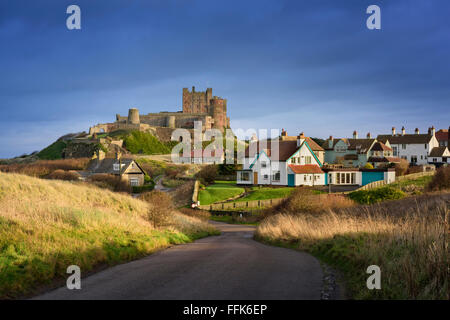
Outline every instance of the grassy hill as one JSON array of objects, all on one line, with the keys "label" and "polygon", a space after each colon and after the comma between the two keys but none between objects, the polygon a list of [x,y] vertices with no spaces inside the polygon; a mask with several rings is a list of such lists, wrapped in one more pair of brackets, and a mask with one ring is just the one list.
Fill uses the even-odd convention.
[{"label": "grassy hill", "polygon": [[156,213],[168,211],[167,207],[163,210],[154,204],[80,183],[76,183],[53,180],[46,180],[15,174],[0,173],[0,298],[12,298],[31,293],[37,288],[67,277],[66,270],[69,265],[78,265],[83,273],[102,265],[110,265],[138,258],[173,244],[184,243],[200,237],[217,232],[206,223],[173,210],[169,224],[162,228],[156,228],[152,223]]}]

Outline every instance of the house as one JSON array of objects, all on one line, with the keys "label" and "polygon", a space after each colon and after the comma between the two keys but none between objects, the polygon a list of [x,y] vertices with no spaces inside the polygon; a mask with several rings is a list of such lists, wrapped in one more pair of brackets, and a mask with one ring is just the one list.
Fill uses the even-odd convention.
[{"label": "house", "polygon": [[370,133],[367,134],[366,138],[358,138],[358,133],[354,130],[352,139],[346,138],[335,139],[331,136],[326,140],[322,146],[325,150],[325,163],[331,164],[338,163],[348,167],[361,167],[365,165],[371,155],[370,152],[372,148],[377,141],[376,139],[372,138]]},{"label": "house", "polygon": [[434,148],[440,146],[435,136],[435,131],[434,127],[430,127],[427,134],[420,134],[419,130],[417,127],[414,134],[406,134],[404,126],[402,130],[401,134],[397,134],[394,126],[391,135],[379,135],[376,139],[386,144],[389,144],[393,151],[393,157],[399,157],[408,161],[412,164],[423,165],[428,164],[428,156]]},{"label": "house", "polygon": [[[306,140],[308,144],[321,163],[324,163],[325,150],[311,138],[309,137],[305,137]],[[281,133],[280,140],[283,141],[296,141],[298,137],[296,136],[288,136],[286,131],[283,128]]]},{"label": "house", "polygon": [[428,157],[428,162],[429,164],[433,164],[437,166],[440,166],[444,164],[450,164],[450,152],[448,147],[444,146],[439,146],[441,147],[436,147],[432,149]]},{"label": "house", "polygon": [[386,167],[392,164],[399,163],[402,159],[398,157],[393,157],[393,150],[381,141],[377,141],[372,147],[369,152],[370,156],[367,162],[371,164],[376,168]]},{"label": "house", "polygon": [[395,181],[395,172],[394,168],[372,169],[373,170],[354,168],[325,168],[322,163],[312,149],[303,133],[301,133],[296,140],[268,140],[252,142],[250,146],[246,149],[244,161],[242,170],[237,170],[237,184],[248,185],[255,185],[312,186],[333,184],[336,185],[363,185],[375,181],[383,180],[389,182]]},{"label": "house", "polygon": [[[437,131],[435,135],[436,135],[436,139],[437,139],[440,147],[445,146],[450,147],[449,141],[450,139],[449,132],[450,131],[446,129],[442,129],[438,131]],[[449,128],[450,130],[450,127]]]},{"label": "house", "polygon": [[246,150],[242,170],[237,171],[237,184],[270,185],[287,185],[291,186],[304,185],[325,185],[325,174],[321,169],[322,163],[312,149],[303,133],[301,133],[296,140],[288,139],[253,141]]},{"label": "house", "polygon": [[128,181],[131,186],[141,186],[144,184],[145,172],[139,165],[137,162],[132,159],[125,158],[121,158],[120,154],[117,154],[116,157],[112,158],[97,159],[92,162],[88,169],[89,175],[100,174],[109,174],[119,176],[121,176],[121,179]]}]

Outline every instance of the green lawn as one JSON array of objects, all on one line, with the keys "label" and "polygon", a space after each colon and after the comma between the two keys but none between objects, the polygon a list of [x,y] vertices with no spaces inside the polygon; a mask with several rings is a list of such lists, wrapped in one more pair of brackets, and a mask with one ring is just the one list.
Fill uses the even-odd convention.
[{"label": "green lawn", "polygon": [[404,187],[413,185],[418,187],[422,189],[426,187],[429,183],[432,180],[433,176],[425,176],[415,179],[410,179],[402,181],[397,181],[389,185],[395,188],[404,188]]},{"label": "green lawn", "polygon": [[198,199],[199,199],[201,205],[206,205],[225,200],[241,194],[245,192],[245,188],[237,187],[235,182],[231,181],[216,181],[214,184],[207,186],[205,190],[200,190]]},{"label": "green lawn", "polygon": [[252,187],[252,191],[246,196],[239,199],[236,201],[243,201],[262,200],[271,199],[284,198],[289,196],[290,194],[294,189],[294,187],[283,187],[279,188],[263,187]]}]

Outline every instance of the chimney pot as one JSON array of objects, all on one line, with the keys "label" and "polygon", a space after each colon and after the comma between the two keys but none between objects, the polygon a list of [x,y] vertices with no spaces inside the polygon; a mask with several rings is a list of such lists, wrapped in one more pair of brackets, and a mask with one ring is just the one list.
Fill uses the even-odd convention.
[{"label": "chimney pot", "polygon": [[402,135],[405,135],[405,128],[403,125],[402,130]]},{"label": "chimney pot", "polygon": [[392,127],[392,135],[394,136],[396,133],[396,128],[394,127]]},{"label": "chimney pot", "polygon": [[369,138],[371,138],[371,133],[369,131],[367,134],[367,138],[371,139]]},{"label": "chimney pot", "polygon": [[415,131],[416,134],[419,134],[420,133],[418,128],[416,128]]},{"label": "chimney pot", "polygon": [[356,130],[353,132],[353,139],[358,139],[358,134]]}]

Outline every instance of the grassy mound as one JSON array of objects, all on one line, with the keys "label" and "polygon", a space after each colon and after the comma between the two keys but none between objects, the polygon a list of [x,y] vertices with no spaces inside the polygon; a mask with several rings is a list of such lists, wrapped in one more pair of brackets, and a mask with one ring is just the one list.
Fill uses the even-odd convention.
[{"label": "grassy mound", "polygon": [[134,154],[145,154],[149,155],[158,154],[167,154],[171,152],[171,148],[166,144],[162,143],[158,138],[153,135],[149,133],[137,131],[133,131],[124,137],[124,144],[127,150]]},{"label": "grassy mound", "polygon": [[383,201],[390,200],[395,200],[403,198],[405,195],[405,193],[399,190],[389,186],[385,187],[382,187],[374,189],[366,190],[362,190],[349,193],[349,198],[361,204],[372,204]]},{"label": "grassy mound", "polygon": [[62,154],[67,145],[66,143],[60,140],[58,140],[38,153],[37,155],[39,159],[46,160],[53,160],[62,159]]},{"label": "grassy mound", "polygon": [[78,265],[84,273],[99,265],[111,265],[143,256],[173,244],[189,242],[199,237],[216,233],[215,229],[198,219],[184,215],[174,210],[170,216],[170,223],[162,227],[154,227],[155,212],[162,212],[157,204],[141,201],[128,196],[107,191],[85,184],[54,180],[43,180],[22,175],[0,173],[0,298],[12,298],[31,293],[36,288],[67,277],[66,270],[69,265]]}]

